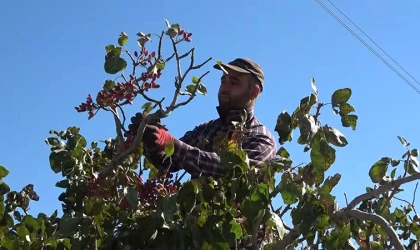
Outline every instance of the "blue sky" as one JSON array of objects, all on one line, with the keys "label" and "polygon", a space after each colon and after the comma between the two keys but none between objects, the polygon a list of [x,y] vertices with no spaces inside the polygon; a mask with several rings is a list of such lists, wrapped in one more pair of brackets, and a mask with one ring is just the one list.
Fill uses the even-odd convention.
[{"label": "blue sky", "polygon": [[[92,1],[5,1],[0,9],[2,59],[0,63],[1,74],[0,95],[2,102],[0,130],[0,163],[12,171],[6,180],[14,190],[32,182],[41,199],[31,205],[31,213],[44,212],[48,214],[61,208],[57,198],[61,190],[53,186],[62,177],[53,173],[48,165],[49,149],[44,141],[50,129],[61,130],[71,126],[78,126],[89,142],[103,140],[114,135],[113,121],[110,113],[100,112],[93,120],[87,121],[87,114],[77,113],[73,108],[85,100],[88,93],[95,95],[106,79],[115,77],[106,74],[103,69],[105,45],[116,42],[120,32],[124,31],[130,36],[129,49],[136,49],[135,35],[138,31],[158,32],[165,28],[165,17],[172,23],[176,22],[194,34],[191,46],[196,46],[196,60],[203,60],[210,56],[225,61],[240,57],[250,57],[261,63],[266,75],[265,89],[256,107],[256,116],[273,131],[278,114],[284,110],[293,111],[301,98],[310,93],[310,78],[315,76],[322,101],[328,102],[333,90],[350,86],[353,92],[350,102],[356,109],[359,120],[358,129],[354,131],[340,127],[339,116],[334,116],[329,106],[322,112],[321,121],[337,127],[347,136],[349,144],[345,149],[337,149],[337,160],[329,174],[341,172],[342,180],[334,192],[343,206],[345,192],[350,200],[371,185],[368,173],[370,166],[383,156],[399,157],[404,153],[396,135],[405,136],[415,146],[420,146],[420,139],[416,130],[418,119],[418,94],[358,41],[314,1],[226,1],[141,1]],[[415,77],[419,77],[420,36],[417,31],[419,17],[415,15],[420,6],[419,1],[350,1],[336,0],[336,4]],[[188,106],[176,111],[164,121],[174,136],[179,137],[196,125],[216,117],[217,94],[220,72],[213,71],[204,79],[209,95],[199,96]],[[296,164],[309,161],[309,156],[296,141],[285,145]],[[172,96],[174,71],[167,70],[164,85],[157,96]],[[130,116],[141,107],[144,101],[138,100],[127,111]],[[210,64],[197,74],[212,68]],[[411,192],[404,195],[411,200]],[[413,184],[405,190],[412,190]]]}]

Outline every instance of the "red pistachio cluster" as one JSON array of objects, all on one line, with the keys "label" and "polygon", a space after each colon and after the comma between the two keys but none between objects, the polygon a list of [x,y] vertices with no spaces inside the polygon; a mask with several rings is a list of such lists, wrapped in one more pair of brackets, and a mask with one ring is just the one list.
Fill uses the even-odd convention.
[{"label": "red pistachio cluster", "polygon": [[179,29],[178,31],[178,35],[182,35],[184,40],[184,41],[189,42],[191,42],[191,39],[192,33],[190,33],[182,29]]},{"label": "red pistachio cluster", "polygon": [[[177,186],[170,180],[161,178],[157,180],[148,180],[144,183],[143,180],[140,176],[136,174],[136,189],[140,203],[144,208],[149,209],[153,209],[158,198],[166,196],[170,194],[174,194],[177,190]],[[96,179],[88,179],[88,191],[86,195],[88,197],[98,197],[108,199],[112,198],[113,194],[111,194],[109,190],[105,190],[101,189],[104,180],[101,176]],[[124,210],[128,209],[130,205],[127,199],[124,196],[118,203],[120,208]]]},{"label": "red pistachio cluster", "polygon": [[136,78],[134,75],[130,75],[130,79],[125,82],[118,82],[116,85],[112,80],[107,80],[104,85],[104,89],[98,92],[96,99],[96,103],[94,103],[90,93],[86,101],[75,108],[77,112],[84,112],[88,111],[89,115],[88,119],[91,119],[101,107],[109,107],[114,108],[118,105],[123,106],[121,105],[131,104],[137,95],[143,91],[147,91],[151,88],[159,88],[160,86],[156,81],[162,76],[162,69],[159,68],[159,58],[157,58],[155,52],[150,53],[144,46],[139,54],[136,50],[134,54],[136,58],[136,66],[140,66],[146,68],[146,71],[142,73],[140,78]]}]

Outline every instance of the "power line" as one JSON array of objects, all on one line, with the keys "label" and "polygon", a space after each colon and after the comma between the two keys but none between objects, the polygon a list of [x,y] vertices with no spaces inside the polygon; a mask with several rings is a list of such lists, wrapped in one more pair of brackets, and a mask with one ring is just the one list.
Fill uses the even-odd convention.
[{"label": "power line", "polygon": [[330,4],[334,6],[344,17],[348,20],[358,29],[374,44],[387,56],[397,65],[408,75],[419,85],[420,85],[420,82],[415,78],[408,72],[397,62],[385,51],[372,39],[355,23],[339,8],[330,0],[327,0]]},{"label": "power line", "polygon": [[[326,6],[319,0],[314,0],[325,10],[344,27],[366,47],[380,59],[392,70],[419,94],[420,94],[420,90],[415,86],[406,78],[399,72],[386,60],[379,54],[368,44],[358,35],[348,26],[338,17]],[[332,1],[327,0],[330,2]]]}]

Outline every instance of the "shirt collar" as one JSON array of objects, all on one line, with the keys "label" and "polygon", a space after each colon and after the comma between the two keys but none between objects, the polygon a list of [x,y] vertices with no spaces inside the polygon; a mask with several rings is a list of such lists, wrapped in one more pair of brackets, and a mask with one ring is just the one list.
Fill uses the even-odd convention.
[{"label": "shirt collar", "polygon": [[222,124],[226,125],[233,121],[237,121],[238,122],[242,121],[243,117],[246,117],[246,122],[250,121],[254,116],[254,111],[253,107],[248,108],[244,109],[236,109],[234,110],[224,109],[219,106],[216,107],[216,108],[220,117]]}]

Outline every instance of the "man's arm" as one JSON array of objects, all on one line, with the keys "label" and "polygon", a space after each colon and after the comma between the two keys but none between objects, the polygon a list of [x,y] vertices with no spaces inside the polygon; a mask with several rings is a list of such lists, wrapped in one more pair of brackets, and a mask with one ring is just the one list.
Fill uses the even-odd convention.
[{"label": "man's arm", "polygon": [[[175,172],[181,169],[177,161],[175,161],[170,157],[169,157],[163,161],[164,157],[165,157],[165,153],[161,151],[150,151],[144,148],[144,155],[156,168],[161,169],[168,169],[172,172]],[[174,141],[180,141],[193,147],[197,147],[200,141],[201,134],[206,127],[210,123],[204,123],[197,126],[192,130],[187,132],[179,139]],[[176,154],[177,152],[176,148],[174,154]]]},{"label": "man's arm", "polygon": [[[175,162],[192,175],[198,175],[201,173],[205,176],[221,176],[225,174],[221,162],[220,158],[216,153],[203,151],[196,147],[194,147],[180,140],[174,140],[175,152],[172,156],[172,161]],[[265,161],[273,158],[277,152],[275,141],[269,135],[263,134],[258,134],[252,137],[248,137],[243,144],[243,149],[247,154],[251,165],[255,166],[262,165]]]}]

